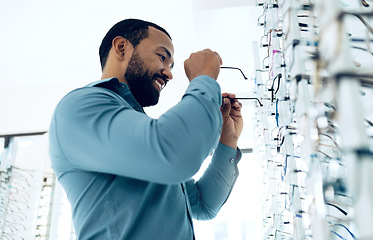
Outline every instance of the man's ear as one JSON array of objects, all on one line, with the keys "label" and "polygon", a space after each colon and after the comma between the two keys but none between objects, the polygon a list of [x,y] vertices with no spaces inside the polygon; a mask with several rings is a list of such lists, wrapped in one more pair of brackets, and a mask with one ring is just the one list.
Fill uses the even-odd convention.
[{"label": "man's ear", "polygon": [[128,45],[131,45],[131,43],[126,39],[120,36],[118,36],[114,38],[112,42],[113,53],[115,54],[116,58],[120,60],[124,60],[125,59],[126,49],[128,49]]}]

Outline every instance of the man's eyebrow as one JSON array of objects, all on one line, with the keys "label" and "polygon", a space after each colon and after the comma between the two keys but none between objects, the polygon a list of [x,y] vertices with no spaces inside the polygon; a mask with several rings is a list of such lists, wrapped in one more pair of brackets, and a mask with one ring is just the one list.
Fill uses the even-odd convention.
[{"label": "man's eyebrow", "polygon": [[160,46],[159,48],[165,51],[167,55],[168,58],[171,58],[171,54],[167,48],[163,46]]},{"label": "man's eyebrow", "polygon": [[[172,55],[171,54],[167,48],[163,46],[160,46],[159,48],[165,51],[166,54],[169,59],[171,59]],[[171,70],[174,66],[174,62],[173,61],[170,67],[171,67]]]}]

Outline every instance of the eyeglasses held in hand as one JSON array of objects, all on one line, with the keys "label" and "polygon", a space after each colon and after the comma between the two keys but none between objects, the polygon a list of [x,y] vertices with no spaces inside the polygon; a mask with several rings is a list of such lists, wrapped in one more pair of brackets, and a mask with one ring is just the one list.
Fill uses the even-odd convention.
[{"label": "eyeglasses held in hand", "polygon": [[224,69],[232,69],[239,70],[246,81],[248,79],[244,74],[242,70],[240,68],[234,67],[228,67],[222,66],[219,68]]}]

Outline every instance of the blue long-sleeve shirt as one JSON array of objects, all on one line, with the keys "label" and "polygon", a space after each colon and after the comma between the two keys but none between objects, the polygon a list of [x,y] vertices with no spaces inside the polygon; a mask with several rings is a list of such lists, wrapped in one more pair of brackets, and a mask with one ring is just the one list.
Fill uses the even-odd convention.
[{"label": "blue long-sleeve shirt", "polygon": [[[145,114],[130,92],[127,85],[114,78],[101,80],[71,92],[64,97],[57,106],[53,116],[49,132],[50,140],[50,155],[53,168],[59,181],[64,188],[72,208],[74,226],[78,239],[114,239],[145,240],[149,239],[182,240],[190,240],[194,238],[192,217],[199,219],[209,219],[215,216],[228,197],[238,175],[237,163],[241,156],[240,151],[218,143],[222,125],[222,120],[220,111],[221,99],[220,87],[215,80],[207,76],[200,76],[192,81],[180,102],[156,120]],[[199,169],[205,158],[211,153],[215,149],[210,165],[201,179],[196,182],[191,178]]]}]

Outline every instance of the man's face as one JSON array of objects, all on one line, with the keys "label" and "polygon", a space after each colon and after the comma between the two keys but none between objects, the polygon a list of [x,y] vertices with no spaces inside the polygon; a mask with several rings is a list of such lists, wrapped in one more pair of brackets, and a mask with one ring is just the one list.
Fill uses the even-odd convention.
[{"label": "man's face", "polygon": [[172,75],[171,70],[173,66],[173,46],[171,41],[166,34],[152,27],[149,27],[149,36],[141,41],[136,47],[128,63],[127,69],[124,75],[125,80],[130,88],[131,92],[140,105],[144,107],[154,105],[158,103],[160,92],[168,81],[172,79]]},{"label": "man's face", "polygon": [[[158,102],[160,94],[159,90],[154,87],[154,81],[155,77],[162,78],[164,77],[156,73],[155,74],[151,73],[148,69],[145,68],[144,62],[135,50],[129,62],[128,67],[124,75],[125,78],[132,94],[140,105],[144,107],[156,105]],[[166,83],[167,80],[163,79]]]}]

